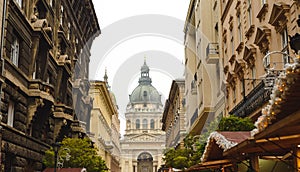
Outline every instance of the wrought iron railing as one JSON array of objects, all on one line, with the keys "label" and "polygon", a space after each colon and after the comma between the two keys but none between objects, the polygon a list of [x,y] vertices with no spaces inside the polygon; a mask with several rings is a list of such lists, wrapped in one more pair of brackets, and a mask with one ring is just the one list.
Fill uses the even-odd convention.
[{"label": "wrought iron railing", "polygon": [[262,80],[256,87],[238,104],[229,112],[229,114],[241,117],[246,117],[248,116],[255,111],[260,108],[268,101],[270,97],[271,91],[266,89],[265,88],[264,82]]}]

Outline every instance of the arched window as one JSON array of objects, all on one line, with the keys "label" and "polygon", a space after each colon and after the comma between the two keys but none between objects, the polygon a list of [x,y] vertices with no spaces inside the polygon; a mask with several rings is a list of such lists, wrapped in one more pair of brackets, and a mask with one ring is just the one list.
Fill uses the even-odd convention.
[{"label": "arched window", "polygon": [[138,119],[136,119],[136,129],[140,129],[140,120]]},{"label": "arched window", "polygon": [[148,122],[147,119],[143,119],[143,129],[147,129],[148,128],[147,124],[148,126]]},{"label": "arched window", "polygon": [[155,124],[154,119],[151,119],[150,124],[150,128],[153,129],[154,129]]}]

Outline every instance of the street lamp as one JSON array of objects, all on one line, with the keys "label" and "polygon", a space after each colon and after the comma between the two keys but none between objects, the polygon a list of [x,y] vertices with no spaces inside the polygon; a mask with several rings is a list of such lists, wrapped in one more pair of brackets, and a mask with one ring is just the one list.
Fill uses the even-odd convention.
[{"label": "street lamp", "polygon": [[[292,36],[288,36],[290,37],[290,45],[291,49],[293,49],[297,55],[298,53],[299,55],[300,45],[300,34],[298,33],[295,34],[295,35],[291,37]],[[299,14],[297,21],[297,24],[299,28],[300,26],[300,16]]]},{"label": "street lamp", "polygon": [[300,34],[298,33],[297,32],[294,36],[290,37],[290,45],[291,49],[293,49],[294,50],[296,54],[298,54],[300,49]]},{"label": "street lamp", "polygon": [[66,147],[64,148],[58,152],[57,161],[57,167],[59,168],[63,168],[64,162],[64,160],[69,161],[71,156],[70,153],[70,149]]},{"label": "street lamp", "polygon": [[[291,56],[286,52],[278,51],[272,51],[268,53],[263,57],[263,62],[264,68],[265,68],[267,73],[263,76],[263,80],[265,85],[265,89],[272,89],[275,82],[275,78],[276,79],[278,75],[279,77],[280,72],[284,71],[284,69],[280,70],[276,70],[275,68],[270,68],[270,66],[268,66],[267,61],[268,57],[271,57],[272,54],[281,54],[285,56],[287,58],[292,58],[294,63],[296,60],[296,58]],[[288,60],[286,60],[288,64],[290,64]]]},{"label": "street lamp", "polygon": [[57,166],[57,159],[58,151],[61,145],[61,143],[60,142],[56,142],[52,145],[54,152],[54,172],[56,172]]}]

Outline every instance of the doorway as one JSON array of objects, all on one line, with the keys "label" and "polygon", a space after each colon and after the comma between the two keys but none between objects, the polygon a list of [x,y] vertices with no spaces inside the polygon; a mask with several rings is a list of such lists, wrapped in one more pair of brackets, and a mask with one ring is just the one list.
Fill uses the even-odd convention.
[{"label": "doorway", "polygon": [[142,152],[138,157],[138,161],[137,165],[138,167],[138,172],[153,172],[153,158],[151,154],[147,152]]}]

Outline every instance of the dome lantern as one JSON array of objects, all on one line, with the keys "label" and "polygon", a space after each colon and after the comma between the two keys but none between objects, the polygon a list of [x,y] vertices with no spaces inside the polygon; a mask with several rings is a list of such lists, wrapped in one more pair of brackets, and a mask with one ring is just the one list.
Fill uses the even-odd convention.
[{"label": "dome lantern", "polygon": [[143,66],[141,68],[141,75],[138,82],[139,84],[133,91],[132,93],[129,97],[130,101],[130,103],[144,103],[142,104],[149,103],[160,104],[161,106],[161,96],[155,87],[152,86],[152,81],[149,75],[149,70],[150,72],[148,65],[146,64],[146,60],[145,58]]}]

